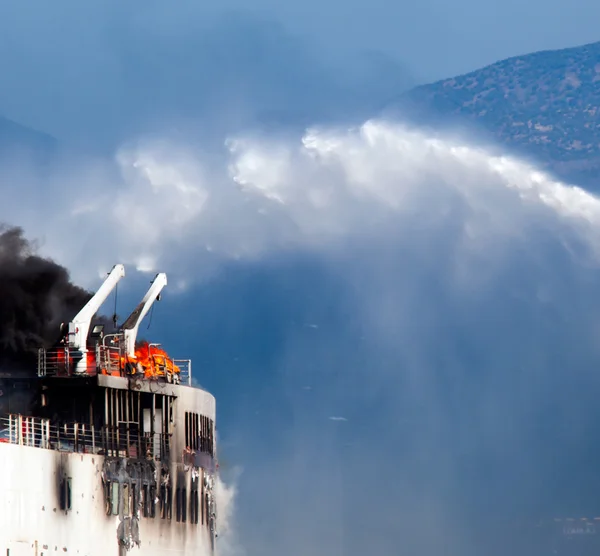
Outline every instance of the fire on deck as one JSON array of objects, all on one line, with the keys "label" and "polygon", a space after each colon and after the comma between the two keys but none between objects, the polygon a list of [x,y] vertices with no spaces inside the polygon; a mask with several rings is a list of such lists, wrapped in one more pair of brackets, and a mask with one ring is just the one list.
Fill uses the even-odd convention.
[{"label": "fire on deck", "polygon": [[67,326],[62,328],[62,338],[58,345],[50,349],[41,348],[38,352],[38,376],[84,376],[109,375],[161,380],[173,383],[191,383],[191,360],[174,360],[157,344],[137,343],[137,335],[140,324],[154,303],[159,300],[163,289],[168,284],[165,272],[156,275],[144,297],[115,333],[104,334],[104,324],[92,324],[92,320],[106,299],[125,275],[125,270],[123,264],[116,264],[99,289]]}]

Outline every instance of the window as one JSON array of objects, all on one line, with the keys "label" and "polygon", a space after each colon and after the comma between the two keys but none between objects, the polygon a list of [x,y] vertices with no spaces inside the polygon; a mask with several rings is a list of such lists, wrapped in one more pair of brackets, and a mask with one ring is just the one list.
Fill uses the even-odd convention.
[{"label": "window", "polygon": [[110,487],[111,513],[113,515],[119,515],[119,482],[114,482],[110,483]]},{"label": "window", "polygon": [[123,514],[126,516],[130,514],[130,505],[129,486],[126,482],[125,484],[124,482],[122,492],[123,510]]},{"label": "window", "polygon": [[179,522],[181,521],[181,489],[177,487],[176,492],[176,521]]},{"label": "window", "polygon": [[68,511],[72,509],[72,501],[71,482],[71,478],[65,477],[61,480],[60,489],[60,507],[62,511]]},{"label": "window", "polygon": [[161,485],[160,490],[161,519],[171,519],[172,517],[171,501],[172,497],[172,488],[167,485]]},{"label": "window", "polygon": [[209,509],[209,499],[208,494],[209,493],[205,494],[205,508],[206,524],[209,524],[210,522]]},{"label": "window", "polygon": [[213,455],[214,451],[213,431],[214,425],[213,421],[209,417],[201,416],[200,419],[200,433],[199,447],[201,451],[208,454]]},{"label": "window", "polygon": [[137,513],[139,505],[139,491],[137,483],[133,482],[131,485],[131,510],[133,516]]},{"label": "window", "polygon": [[172,487],[168,485],[166,490],[167,496],[166,501],[167,505],[167,519],[172,519]]},{"label": "window", "polygon": [[149,491],[148,510],[148,517],[153,518],[155,517],[156,513],[156,486],[154,485],[150,485]]},{"label": "window", "polygon": [[162,519],[166,519],[166,488],[165,484],[160,486],[159,495],[160,515]]},{"label": "window", "polygon": [[103,481],[104,494],[105,506],[105,511],[106,515],[111,515],[111,485],[110,481]]},{"label": "window", "polygon": [[197,489],[193,489],[191,492],[190,503],[190,522],[198,525],[199,519],[199,494]]},{"label": "window", "polygon": [[199,447],[199,441],[200,419],[198,413],[192,412],[185,412],[185,443],[186,447],[194,451],[197,451]]},{"label": "window", "polygon": [[155,511],[156,489],[155,485],[144,484],[141,491],[142,497],[141,504],[142,508],[143,516],[153,518],[155,517]]},{"label": "window", "polygon": [[185,412],[185,418],[184,422],[185,430],[185,446],[193,451],[199,451],[213,455],[214,451],[213,429],[214,425],[213,421],[208,417],[192,412]]},{"label": "window", "polygon": [[148,517],[149,511],[149,494],[148,490],[149,488],[147,484],[143,484],[142,486],[141,493],[141,499],[142,513],[143,517]]},{"label": "window", "polygon": [[187,492],[185,488],[176,488],[176,521],[185,523],[187,519]]}]

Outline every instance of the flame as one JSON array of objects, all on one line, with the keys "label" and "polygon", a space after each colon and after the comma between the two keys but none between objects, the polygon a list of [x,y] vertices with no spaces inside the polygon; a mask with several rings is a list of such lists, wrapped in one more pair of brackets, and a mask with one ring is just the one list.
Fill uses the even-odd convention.
[{"label": "flame", "polygon": [[[171,377],[175,374],[180,374],[181,370],[168,355],[164,350],[144,342],[137,346],[133,358],[122,354],[121,347],[111,348],[102,346],[97,355],[97,350],[89,346],[86,356],[87,374],[92,375],[99,373],[106,375],[123,376],[129,374],[142,375],[147,379],[153,379],[161,377]],[[58,376],[69,376],[73,372],[75,361],[67,346],[61,346],[47,352],[47,364]]]},{"label": "flame", "polygon": [[[72,374],[75,364],[75,360],[66,347],[59,347],[49,352],[48,363],[54,368],[56,373],[60,376],[68,376]],[[86,370],[89,375],[94,375],[97,367],[95,349],[88,347],[88,350],[86,354]]]},{"label": "flame", "polygon": [[173,374],[180,373],[180,370],[169,357],[165,351],[155,346],[151,346],[147,343],[141,343],[136,349],[134,358],[127,359],[136,369],[136,373],[143,372],[146,379],[152,378],[163,377],[169,374]]},{"label": "flame", "polygon": [[[67,359],[67,353],[65,349],[60,349],[60,348],[56,350],[56,365],[58,374],[68,374]],[[72,366],[72,358],[69,358],[68,364]]]},{"label": "flame", "polygon": [[92,349],[87,352],[86,359],[87,370],[88,374],[95,374],[96,368],[96,355],[95,350]]}]

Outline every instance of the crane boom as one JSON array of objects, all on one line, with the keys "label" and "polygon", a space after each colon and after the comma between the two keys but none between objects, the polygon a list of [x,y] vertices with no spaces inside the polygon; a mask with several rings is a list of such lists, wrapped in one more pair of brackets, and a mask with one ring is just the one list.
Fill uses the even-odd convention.
[{"label": "crane boom", "polygon": [[125,270],[123,264],[116,264],[108,275],[104,282],[94,295],[82,309],[78,313],[69,324],[68,333],[68,341],[69,347],[80,351],[81,357],[76,363],[74,371],[80,373],[85,372],[87,364],[85,355],[87,352],[87,340],[92,318],[97,312],[118,283],[125,275]]},{"label": "crane boom", "polygon": [[78,349],[85,349],[91,320],[109,295],[113,291],[117,284],[125,274],[125,270],[123,264],[117,264],[113,268],[99,289],[83,308],[77,314],[69,324],[69,346]]},{"label": "crane boom", "polygon": [[154,302],[159,299],[160,293],[167,284],[167,277],[165,273],[158,273],[154,279],[149,289],[143,299],[125,321],[122,327],[123,331],[126,354],[130,357],[135,357],[135,346],[139,327],[141,322],[150,309]]}]

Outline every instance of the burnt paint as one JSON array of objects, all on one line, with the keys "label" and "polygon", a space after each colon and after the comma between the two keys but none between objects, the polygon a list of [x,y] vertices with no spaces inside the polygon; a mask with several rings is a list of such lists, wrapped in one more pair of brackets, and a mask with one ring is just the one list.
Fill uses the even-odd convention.
[{"label": "burnt paint", "polygon": [[62,492],[64,481],[70,474],[69,461],[68,457],[69,453],[61,453],[59,457],[54,471],[55,487],[55,509],[60,512],[61,506]]}]

